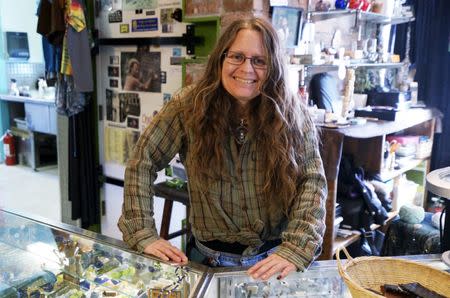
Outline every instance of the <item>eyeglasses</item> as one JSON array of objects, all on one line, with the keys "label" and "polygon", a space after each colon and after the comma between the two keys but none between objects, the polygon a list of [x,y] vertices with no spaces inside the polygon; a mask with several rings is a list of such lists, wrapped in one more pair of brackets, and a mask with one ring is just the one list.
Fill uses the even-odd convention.
[{"label": "eyeglasses", "polygon": [[224,53],[224,55],[229,63],[235,65],[241,65],[248,59],[249,59],[253,67],[259,69],[266,69],[267,65],[266,58],[262,56],[257,56],[247,57],[243,54],[238,52],[230,51],[228,51]]}]

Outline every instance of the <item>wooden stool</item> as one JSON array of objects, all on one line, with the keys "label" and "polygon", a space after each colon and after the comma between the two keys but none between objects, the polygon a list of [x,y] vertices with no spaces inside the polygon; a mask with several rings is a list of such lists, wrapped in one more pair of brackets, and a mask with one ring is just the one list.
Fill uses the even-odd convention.
[{"label": "wooden stool", "polygon": [[[164,199],[165,200],[160,231],[160,237],[167,240],[177,237],[181,235],[186,234],[186,239],[189,240],[190,236],[189,212],[189,196],[187,191],[183,190],[179,190],[168,186],[163,182],[155,185],[155,195]],[[173,233],[169,234],[169,231],[171,219],[173,204],[174,201],[180,202],[186,206],[186,228],[182,228],[182,229]]]}]

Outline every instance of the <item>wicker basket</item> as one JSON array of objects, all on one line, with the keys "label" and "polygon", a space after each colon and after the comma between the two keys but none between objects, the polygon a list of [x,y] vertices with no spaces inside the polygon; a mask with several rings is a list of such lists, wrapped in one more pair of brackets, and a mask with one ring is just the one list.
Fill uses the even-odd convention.
[{"label": "wicker basket", "polygon": [[349,260],[342,265],[339,254],[341,250],[339,248],[336,252],[337,263],[339,272],[354,298],[379,297],[384,297],[366,289],[371,289],[380,293],[380,286],[387,284],[399,284],[417,282],[430,290],[432,290],[446,297],[450,297],[450,274],[420,263],[406,260],[387,257],[362,257],[352,258],[344,247],[342,250]]}]

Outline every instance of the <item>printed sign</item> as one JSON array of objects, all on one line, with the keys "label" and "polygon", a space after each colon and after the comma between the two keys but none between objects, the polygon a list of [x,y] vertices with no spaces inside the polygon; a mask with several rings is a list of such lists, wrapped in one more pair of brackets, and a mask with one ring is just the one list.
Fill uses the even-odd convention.
[{"label": "printed sign", "polygon": [[122,12],[121,10],[117,10],[117,11],[112,12],[108,14],[108,17],[109,23],[117,23],[122,22],[123,18],[122,17]]},{"label": "printed sign", "polygon": [[156,18],[148,18],[144,19],[140,19],[132,20],[132,32],[136,32],[153,31],[157,31],[158,29],[158,19]]},{"label": "printed sign", "polygon": [[120,33],[129,33],[129,24],[120,24]]}]

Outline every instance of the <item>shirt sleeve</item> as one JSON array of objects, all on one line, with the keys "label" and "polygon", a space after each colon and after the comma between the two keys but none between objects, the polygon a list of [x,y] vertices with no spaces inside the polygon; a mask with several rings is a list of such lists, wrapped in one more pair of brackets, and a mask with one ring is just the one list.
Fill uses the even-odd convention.
[{"label": "shirt sleeve", "polygon": [[182,146],[184,135],[181,112],[176,112],[181,104],[180,96],[178,95],[166,104],[160,112],[155,117],[140,137],[134,149],[132,156],[127,163],[125,174],[124,193],[124,201],[122,207],[122,213],[117,224],[123,235],[123,240],[131,247],[141,252],[151,243],[159,238],[155,225],[153,208],[154,182],[157,176],[157,172],[166,167],[168,163],[179,151]]},{"label": "shirt sleeve", "polygon": [[325,203],[327,195],[327,185],[319,150],[319,146],[315,126],[308,115],[306,110],[304,110],[306,117],[303,128],[304,138],[302,141],[303,147],[299,164],[301,168],[298,187],[299,191],[298,199],[294,202],[289,215],[289,220],[287,228],[282,234],[282,243],[278,248],[276,253],[296,265],[298,270],[302,271],[306,270],[315,258],[321,247],[325,228]]}]

